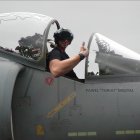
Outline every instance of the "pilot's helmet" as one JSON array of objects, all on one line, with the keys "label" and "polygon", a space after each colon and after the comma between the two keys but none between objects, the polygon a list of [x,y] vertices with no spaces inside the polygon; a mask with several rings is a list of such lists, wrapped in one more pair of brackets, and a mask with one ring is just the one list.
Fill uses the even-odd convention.
[{"label": "pilot's helmet", "polygon": [[67,40],[70,41],[70,44],[73,39],[73,34],[69,29],[65,29],[61,28],[55,32],[53,36],[54,38],[55,43],[58,44],[58,40],[59,41]]}]

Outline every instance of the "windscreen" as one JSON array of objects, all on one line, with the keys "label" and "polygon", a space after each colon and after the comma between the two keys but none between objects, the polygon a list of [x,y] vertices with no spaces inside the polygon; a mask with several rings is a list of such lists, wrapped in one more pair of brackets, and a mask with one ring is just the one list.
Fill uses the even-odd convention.
[{"label": "windscreen", "polygon": [[51,18],[44,15],[37,14],[31,13],[26,13],[22,12],[20,13],[12,13],[0,14],[0,49],[3,50],[20,55],[21,55],[30,59],[38,60],[40,57],[42,53],[43,43],[43,34],[45,29],[49,23],[51,19]]},{"label": "windscreen", "polygon": [[140,73],[140,54],[137,53],[125,47],[98,33],[96,33],[91,36],[91,37],[89,45],[89,55],[87,63],[87,76],[91,76],[96,75],[96,76],[107,75],[117,75],[124,74],[122,75],[129,74],[136,74]]}]

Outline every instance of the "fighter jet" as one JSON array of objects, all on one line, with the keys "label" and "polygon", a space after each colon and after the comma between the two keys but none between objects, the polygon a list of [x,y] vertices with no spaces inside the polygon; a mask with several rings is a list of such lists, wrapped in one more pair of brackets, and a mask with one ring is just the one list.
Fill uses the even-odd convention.
[{"label": "fighter jet", "polygon": [[8,13],[0,14],[0,140],[125,140],[140,140],[140,59],[140,55],[133,51],[98,33],[93,33],[89,38],[88,47],[89,51],[89,55],[86,59],[85,64],[85,78],[81,81],[62,76],[55,79],[50,72],[48,72],[46,65],[47,61],[46,57],[50,50],[53,43],[53,35],[56,30],[60,28],[59,22],[55,19],[44,15],[33,13],[15,12],[17,13]]}]

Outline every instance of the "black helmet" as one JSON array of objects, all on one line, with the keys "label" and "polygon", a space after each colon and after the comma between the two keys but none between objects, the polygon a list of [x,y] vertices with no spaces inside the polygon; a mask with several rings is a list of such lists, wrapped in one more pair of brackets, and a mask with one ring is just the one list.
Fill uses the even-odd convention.
[{"label": "black helmet", "polygon": [[70,41],[70,44],[73,39],[73,35],[71,31],[67,29],[60,28],[60,29],[55,32],[53,36],[55,40],[55,42],[57,45],[59,40],[60,41],[66,40]]}]

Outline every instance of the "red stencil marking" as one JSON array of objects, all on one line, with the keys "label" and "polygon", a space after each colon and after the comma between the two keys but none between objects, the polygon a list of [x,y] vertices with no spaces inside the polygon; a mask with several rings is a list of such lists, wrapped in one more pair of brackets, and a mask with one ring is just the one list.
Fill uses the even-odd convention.
[{"label": "red stencil marking", "polygon": [[54,78],[50,77],[47,77],[45,80],[45,81],[49,86],[53,84]]}]

